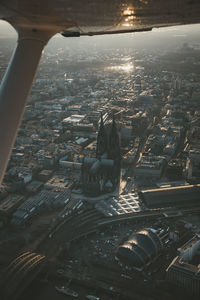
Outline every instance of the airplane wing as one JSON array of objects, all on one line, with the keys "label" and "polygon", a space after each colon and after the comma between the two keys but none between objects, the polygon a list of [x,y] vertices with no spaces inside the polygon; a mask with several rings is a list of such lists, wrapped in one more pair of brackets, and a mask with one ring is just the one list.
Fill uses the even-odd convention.
[{"label": "airplane wing", "polygon": [[198,23],[200,20],[200,0],[40,0],[0,0],[0,18],[7,20],[9,23],[26,27],[49,28],[54,27],[57,32],[64,31],[76,32],[82,35],[89,35],[144,30],[150,29],[154,27],[170,26],[170,25]]}]

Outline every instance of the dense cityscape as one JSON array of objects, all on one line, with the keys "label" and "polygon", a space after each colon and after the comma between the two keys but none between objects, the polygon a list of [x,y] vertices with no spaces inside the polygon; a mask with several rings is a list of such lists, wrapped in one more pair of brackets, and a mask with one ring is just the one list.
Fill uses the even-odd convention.
[{"label": "dense cityscape", "polygon": [[[112,45],[112,41],[100,47],[101,38],[90,47],[84,39],[79,42],[72,38],[67,41],[57,37],[45,50],[26,108],[23,121],[18,134],[0,192],[0,282],[3,299],[79,299],[103,300],[130,299],[198,299],[200,294],[200,208],[199,203],[200,181],[200,73],[199,68],[200,42],[195,34],[189,39],[182,37],[171,43],[169,33],[166,38],[166,45],[152,43],[145,32],[141,39],[147,37],[147,43],[131,46],[130,37],[124,38],[124,45]],[[3,76],[15,43],[14,39],[1,38],[0,51],[0,79]],[[26,268],[40,261],[40,267],[35,269],[31,278],[26,279]],[[18,295],[17,288],[23,280],[23,288]]]}]

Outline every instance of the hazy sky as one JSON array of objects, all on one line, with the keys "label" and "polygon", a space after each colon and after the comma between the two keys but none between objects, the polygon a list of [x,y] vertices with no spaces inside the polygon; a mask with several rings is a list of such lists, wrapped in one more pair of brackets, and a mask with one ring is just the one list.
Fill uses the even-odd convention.
[{"label": "hazy sky", "polygon": [[0,37],[15,37],[17,36],[16,32],[12,26],[7,23],[8,22],[2,21],[0,19]]},{"label": "hazy sky", "polygon": [[[164,33],[170,31],[175,33],[176,31],[178,35],[179,34],[184,34],[185,31],[186,33],[193,32],[199,32],[200,28],[200,24],[196,24],[194,25],[185,25],[169,27],[156,29],[153,30],[154,34],[156,32],[160,32]],[[16,31],[15,31],[11,25],[4,21],[1,21],[0,19],[0,38],[5,37],[17,37]],[[145,32],[145,34],[151,34],[151,32]],[[142,33],[137,33],[137,35],[140,35]]]},{"label": "hazy sky", "polygon": [[[158,49],[167,50],[179,47],[185,42],[198,44],[200,48],[200,24],[193,25],[185,25],[155,29],[149,32],[132,33],[111,35],[96,36],[90,37],[85,36],[80,38],[65,38],[60,35],[56,35],[56,37],[60,37],[58,41],[54,36],[48,44],[48,49],[53,49],[54,52],[56,47],[69,47],[69,51],[75,49],[83,49],[92,51],[96,47],[97,50],[101,50],[107,48],[118,48],[147,49]],[[15,30],[6,22],[0,20],[0,38],[10,38],[17,39],[17,34]]]}]

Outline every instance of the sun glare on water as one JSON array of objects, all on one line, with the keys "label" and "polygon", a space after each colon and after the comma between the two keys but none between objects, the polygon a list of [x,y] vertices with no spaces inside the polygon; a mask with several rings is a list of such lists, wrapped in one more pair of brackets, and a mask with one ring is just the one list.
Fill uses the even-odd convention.
[{"label": "sun glare on water", "polygon": [[118,65],[110,67],[108,68],[113,71],[117,71],[130,72],[134,70],[134,65],[131,63],[127,63],[129,64]]}]

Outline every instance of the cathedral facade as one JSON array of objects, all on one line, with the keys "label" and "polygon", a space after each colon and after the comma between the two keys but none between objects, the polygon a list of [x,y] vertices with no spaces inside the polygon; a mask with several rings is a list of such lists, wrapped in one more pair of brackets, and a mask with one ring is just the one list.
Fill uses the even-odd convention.
[{"label": "cathedral facade", "polygon": [[120,182],[121,157],[120,152],[120,140],[114,116],[110,130],[105,127],[102,116],[101,114],[101,121],[98,133],[97,140],[96,153],[96,157],[93,158],[89,157],[84,157],[81,170],[82,183],[84,194],[91,196],[97,196],[106,193],[114,191]]}]

